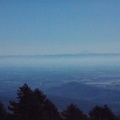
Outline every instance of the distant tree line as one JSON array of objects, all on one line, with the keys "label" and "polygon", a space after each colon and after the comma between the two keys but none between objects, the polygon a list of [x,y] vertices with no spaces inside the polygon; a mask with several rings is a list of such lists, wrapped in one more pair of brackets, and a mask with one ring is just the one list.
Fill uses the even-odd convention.
[{"label": "distant tree line", "polygon": [[101,106],[95,106],[87,115],[80,110],[76,105],[72,104],[71,104],[64,110],[62,112],[58,111],[57,107],[43,94],[43,92],[38,89],[31,90],[31,88],[26,84],[25,84],[17,90],[17,99],[15,100],[10,101],[10,104],[7,111],[1,101],[0,104],[0,120],[120,120],[118,116],[115,115],[107,105]]}]

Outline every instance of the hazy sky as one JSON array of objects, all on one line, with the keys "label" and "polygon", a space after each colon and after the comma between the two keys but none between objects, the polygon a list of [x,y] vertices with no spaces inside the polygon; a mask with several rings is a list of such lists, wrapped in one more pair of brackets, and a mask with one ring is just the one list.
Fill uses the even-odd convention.
[{"label": "hazy sky", "polygon": [[39,54],[53,54],[74,53],[88,52],[97,53],[120,53],[120,0],[0,0],[0,55],[16,55]]}]

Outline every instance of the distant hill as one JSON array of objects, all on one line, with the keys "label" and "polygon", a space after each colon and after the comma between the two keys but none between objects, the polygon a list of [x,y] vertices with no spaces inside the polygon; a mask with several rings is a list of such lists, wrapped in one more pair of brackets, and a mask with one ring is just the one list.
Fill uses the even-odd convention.
[{"label": "distant hill", "polygon": [[[97,105],[102,106],[105,104],[101,103],[97,103],[86,100],[78,99],[80,100],[68,98],[55,96],[51,95],[47,95],[47,96],[57,107],[60,111],[64,109],[66,109],[66,108],[69,104],[74,103],[76,105],[83,111],[87,114],[88,114],[91,109]],[[119,107],[120,109],[120,104],[110,103],[112,104],[107,104],[112,110],[114,113],[119,115],[120,114],[120,110]]]},{"label": "distant hill", "polygon": [[69,98],[82,99],[92,101],[99,103],[99,102],[102,103],[119,103],[120,99],[120,91],[118,90],[114,90],[102,88],[88,85],[83,84],[76,82],[72,82],[65,84],[58,87],[53,87],[47,90],[46,91],[47,94],[55,95],[57,96]]},{"label": "distant hill", "polygon": [[[58,87],[53,87],[51,88],[46,90],[45,92],[47,95],[51,95],[56,97],[54,98],[52,97],[54,103],[58,104],[59,107],[59,104],[64,104],[66,106],[67,103],[70,103],[70,101],[75,103],[80,107],[83,109],[85,107],[86,110],[90,110],[88,109],[96,104],[107,104],[111,106],[114,111],[118,112],[118,111],[120,112],[119,108],[120,106],[120,91],[118,90],[104,89],[99,87],[95,87],[87,85],[82,84],[75,82],[71,82],[66,84],[65,84]],[[87,105],[87,109],[86,107]]]},{"label": "distant hill", "polygon": [[82,100],[80,100],[69,98],[55,96],[51,95],[47,95],[50,100],[55,104],[60,111],[64,109],[66,109],[66,108],[69,104],[73,103],[79,107],[80,109],[86,113],[88,113],[91,109],[92,108],[96,105],[96,103],[85,100],[80,99]]}]

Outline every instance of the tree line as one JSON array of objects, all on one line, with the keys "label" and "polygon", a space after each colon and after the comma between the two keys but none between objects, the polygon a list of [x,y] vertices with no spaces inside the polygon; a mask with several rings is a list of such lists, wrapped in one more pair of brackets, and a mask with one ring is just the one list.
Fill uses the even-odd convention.
[{"label": "tree line", "polygon": [[32,90],[27,84],[25,84],[17,90],[17,99],[15,100],[11,100],[7,111],[3,104],[4,103],[0,102],[0,120],[120,120],[120,118],[114,114],[110,108],[106,105],[102,106],[96,106],[89,111],[88,115],[86,114],[77,107],[76,105],[72,104],[68,105],[67,108],[60,112],[54,104],[46,97],[41,90],[37,89]]}]

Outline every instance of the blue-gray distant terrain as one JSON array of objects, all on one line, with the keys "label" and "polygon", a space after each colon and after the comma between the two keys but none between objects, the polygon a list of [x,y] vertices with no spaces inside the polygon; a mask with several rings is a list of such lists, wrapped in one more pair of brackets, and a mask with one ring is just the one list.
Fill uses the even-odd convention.
[{"label": "blue-gray distant terrain", "polygon": [[61,109],[65,108],[71,102],[76,104],[82,109],[86,112],[90,110],[94,105],[99,104],[108,104],[116,113],[120,113],[120,72],[120,54],[66,54],[62,55],[50,55],[18,56],[0,56],[0,98],[7,106],[9,101],[10,100],[16,97],[16,90],[26,82],[31,88],[38,88],[42,90],[57,106]]}]

